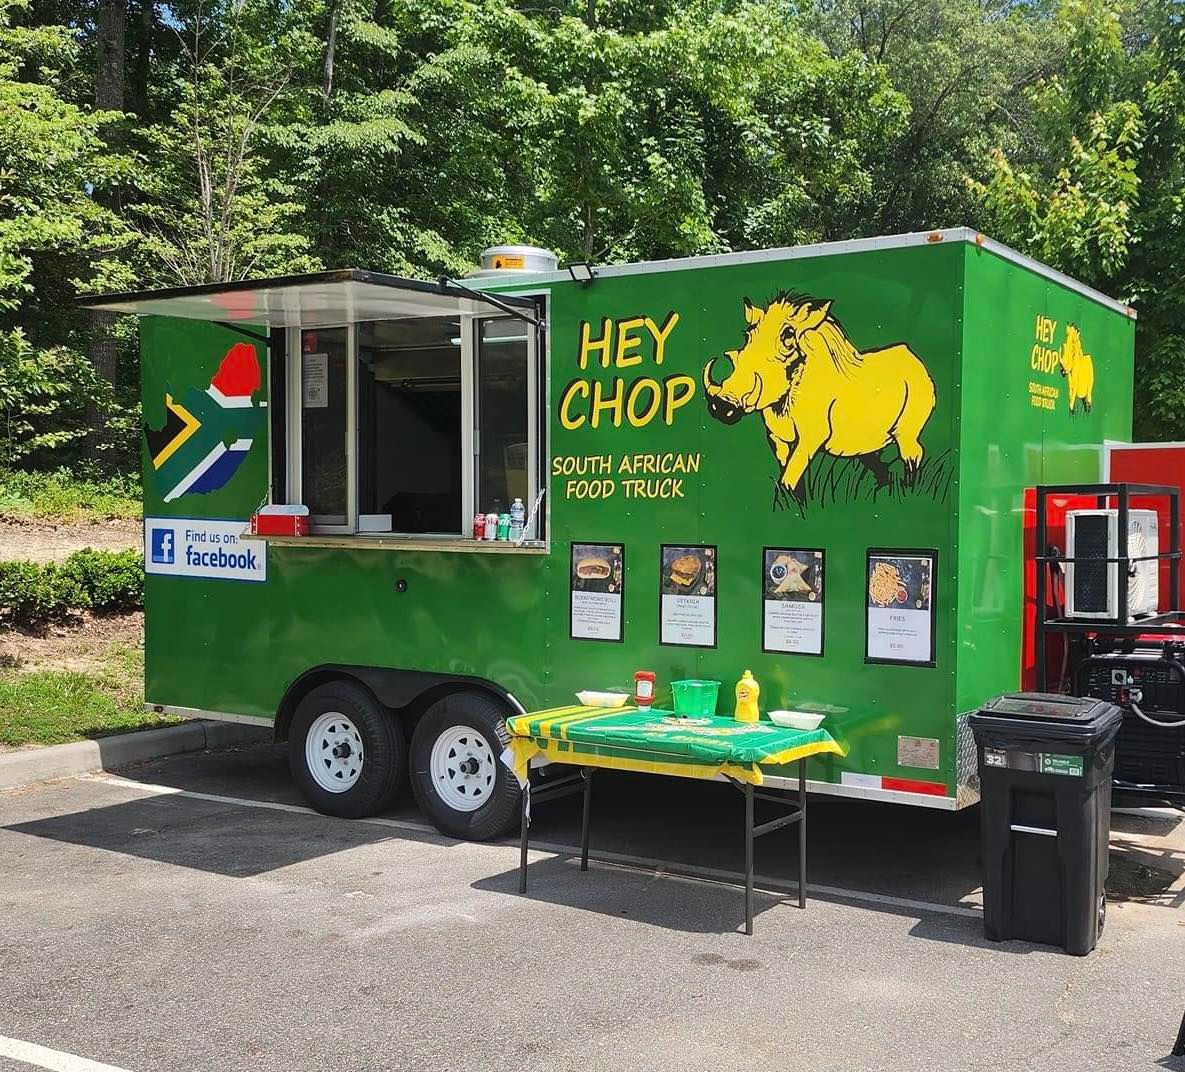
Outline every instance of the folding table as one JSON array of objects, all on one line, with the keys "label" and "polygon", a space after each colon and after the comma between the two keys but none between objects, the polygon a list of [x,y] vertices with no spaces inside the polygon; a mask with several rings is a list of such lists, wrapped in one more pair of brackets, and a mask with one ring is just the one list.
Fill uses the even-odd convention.
[{"label": "folding table", "polygon": [[[799,826],[799,906],[806,905],[806,758],[815,755],[844,752],[826,730],[803,731],[781,727],[766,721],[746,723],[723,717],[682,718],[668,712],[627,707],[612,709],[571,706],[513,716],[506,723],[511,739],[502,759],[513,769],[523,789],[519,891],[525,893],[531,805],[582,791],[581,870],[587,870],[593,770],[602,768],[698,779],[724,779],[745,797],[745,933],[753,934],[753,840],[795,823]],[[793,795],[756,791],[763,783],[763,768],[798,764],[798,791]],[[574,765],[579,771],[531,789],[527,774],[531,760],[541,756],[550,762]],[[757,798],[790,809],[766,823],[754,826],[754,803]]]}]

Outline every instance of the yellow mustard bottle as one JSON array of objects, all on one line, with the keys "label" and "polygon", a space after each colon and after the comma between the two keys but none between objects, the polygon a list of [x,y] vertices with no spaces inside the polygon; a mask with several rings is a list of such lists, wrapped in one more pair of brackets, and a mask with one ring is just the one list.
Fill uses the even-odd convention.
[{"label": "yellow mustard bottle", "polygon": [[760,685],[754,678],[750,670],[745,670],[735,689],[736,700],[735,719],[741,722],[757,722],[759,718],[759,707]]}]

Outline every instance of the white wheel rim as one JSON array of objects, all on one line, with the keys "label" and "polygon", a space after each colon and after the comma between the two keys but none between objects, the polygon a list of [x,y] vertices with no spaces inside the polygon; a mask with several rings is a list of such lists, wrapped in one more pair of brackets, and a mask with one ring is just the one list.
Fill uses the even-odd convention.
[{"label": "white wheel rim", "polygon": [[365,760],[363,742],[357,728],[351,720],[339,712],[327,712],[315,718],[306,737],[306,765],[315,783],[323,790],[333,793],[346,792],[356,784],[362,773]]},{"label": "white wheel rim", "polygon": [[438,796],[452,809],[464,812],[476,811],[490,799],[496,782],[497,762],[494,753],[485,738],[471,727],[459,725],[450,727],[442,732],[434,742],[429,766],[433,787]]}]

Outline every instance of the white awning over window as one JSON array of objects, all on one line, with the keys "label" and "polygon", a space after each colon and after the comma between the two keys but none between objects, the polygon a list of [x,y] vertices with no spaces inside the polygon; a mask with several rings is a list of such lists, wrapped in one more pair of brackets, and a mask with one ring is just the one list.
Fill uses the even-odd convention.
[{"label": "white awning over window", "polygon": [[534,323],[537,311],[532,300],[511,295],[488,295],[451,282],[434,283],[355,269],[342,269],[311,274],[82,298],[78,304],[90,308],[129,314],[166,316],[206,321],[284,327],[316,328],[365,321],[489,313],[494,308],[502,308]]}]

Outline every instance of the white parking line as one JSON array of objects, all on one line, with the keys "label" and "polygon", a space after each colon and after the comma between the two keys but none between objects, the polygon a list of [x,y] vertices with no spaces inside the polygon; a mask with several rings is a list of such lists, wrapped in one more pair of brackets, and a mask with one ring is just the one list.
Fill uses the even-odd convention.
[{"label": "white parking line", "polygon": [[26,1064],[53,1072],[127,1072],[127,1070],[35,1044],[0,1036],[0,1057],[7,1057]]},{"label": "white parking line", "polygon": [[[125,788],[141,790],[152,795],[175,795],[187,798],[244,807],[307,815],[324,819],[330,818],[306,806],[225,796],[181,789],[177,787],[135,781],[108,774],[90,774],[83,778]],[[349,821],[429,833],[438,833],[432,826],[422,823],[377,817]]]},{"label": "white parking line", "polygon": [[[967,918],[982,919],[982,909],[965,905],[947,905],[808,882],[808,892],[826,898],[867,904],[913,912],[932,913]],[[734,885],[744,880],[742,875],[727,870],[682,863],[676,864],[651,858],[601,850],[590,851],[590,858],[662,876]],[[309,807],[211,794],[131,780],[108,774],[85,775],[90,780],[157,795],[172,795],[230,805],[308,815],[321,818],[327,818]],[[432,825],[413,821],[371,817],[350,821],[441,836]],[[789,890],[797,891],[796,883],[755,874],[755,885],[766,892],[783,893]],[[564,855],[579,853],[578,846],[550,842],[532,841],[532,848]]]}]

